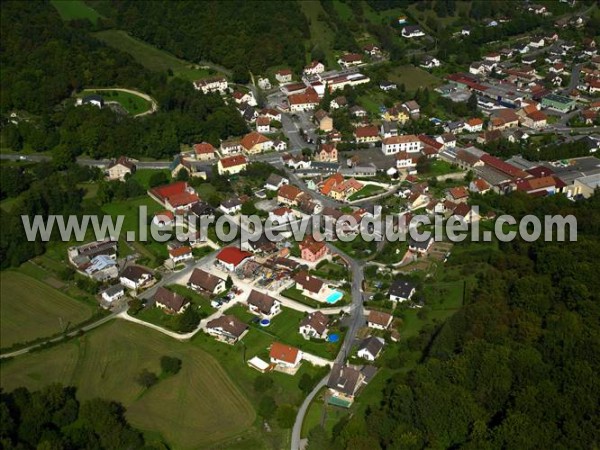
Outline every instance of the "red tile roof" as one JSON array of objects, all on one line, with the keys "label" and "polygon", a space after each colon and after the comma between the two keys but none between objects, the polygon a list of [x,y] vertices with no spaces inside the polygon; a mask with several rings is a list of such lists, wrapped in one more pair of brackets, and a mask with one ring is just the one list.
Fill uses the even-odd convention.
[{"label": "red tile roof", "polygon": [[214,146],[211,144],[206,142],[202,142],[194,145],[194,150],[196,154],[212,154],[216,151],[215,150]]},{"label": "red tile roof", "polygon": [[291,364],[295,363],[298,357],[299,349],[278,342],[274,342],[271,346],[270,353],[270,358],[271,358]]},{"label": "red tile roof", "polygon": [[192,251],[191,247],[186,246],[182,246],[177,248],[171,249],[169,249],[169,255],[172,257],[176,257],[191,253]]},{"label": "red tile roof", "polygon": [[221,250],[217,256],[217,259],[222,262],[228,264],[232,264],[235,266],[239,265],[243,260],[252,256],[252,253],[243,251],[236,247],[226,247]]},{"label": "red tile roof", "polygon": [[525,178],[529,175],[524,171],[503,161],[496,157],[486,154],[479,158],[487,165],[514,178]]},{"label": "red tile roof", "polygon": [[248,163],[248,159],[243,155],[234,155],[232,156],[226,157],[221,159],[220,162],[223,168],[228,168],[240,165],[246,164]]},{"label": "red tile roof", "polygon": [[279,188],[277,195],[286,199],[291,201],[295,201],[297,198],[302,192],[300,189],[295,186],[291,185],[287,184],[289,185],[284,185]]},{"label": "red tile roof", "polygon": [[365,126],[357,127],[355,131],[354,130],[354,135],[358,138],[362,138],[379,136],[379,130],[377,126],[373,125],[367,125],[369,126]]},{"label": "red tile roof", "polygon": [[173,183],[156,187],[151,189],[151,193],[162,201],[166,200],[169,197],[186,192],[188,186],[186,182],[182,181]]},{"label": "red tile roof", "polygon": [[255,145],[264,143],[269,141],[270,139],[259,133],[254,131],[245,135],[241,140],[241,144],[244,148],[248,150],[252,149]]}]

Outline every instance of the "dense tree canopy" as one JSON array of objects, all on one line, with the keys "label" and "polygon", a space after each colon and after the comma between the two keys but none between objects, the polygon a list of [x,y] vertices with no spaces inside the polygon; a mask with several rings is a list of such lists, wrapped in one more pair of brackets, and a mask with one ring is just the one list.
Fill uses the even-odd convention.
[{"label": "dense tree canopy", "polygon": [[[597,275],[600,251],[600,192],[590,199],[575,204],[562,197],[534,199],[526,195],[486,196],[477,199],[486,208],[495,208],[519,218],[526,214],[574,214],[578,220],[578,241],[569,243],[537,241],[531,244],[520,240],[502,244],[498,250],[482,249],[472,244],[472,250],[448,261],[449,265],[468,264],[481,270],[475,291],[466,305],[430,335],[430,340],[422,343],[424,361],[409,372],[401,372],[390,381],[384,391],[382,405],[362,416],[340,424],[330,448],[548,448],[581,449],[595,447],[600,440],[600,380],[596,375],[600,369],[600,280]],[[322,436],[315,432],[314,440],[323,440]]]},{"label": "dense tree canopy", "polygon": [[308,37],[308,24],[297,2],[286,2],[284,9],[278,1],[249,2],[241,0],[230,1],[181,1],[177,2],[163,1],[121,1],[112,3],[115,20],[120,28],[128,30],[135,36],[193,62],[208,61],[220,64],[235,71],[259,73],[271,66],[287,64],[298,70],[305,64],[304,38]]}]

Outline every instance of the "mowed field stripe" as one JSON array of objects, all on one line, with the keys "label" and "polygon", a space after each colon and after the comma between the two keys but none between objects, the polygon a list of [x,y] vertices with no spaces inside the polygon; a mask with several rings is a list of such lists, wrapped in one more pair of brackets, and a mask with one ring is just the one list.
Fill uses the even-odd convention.
[{"label": "mowed field stripe", "polygon": [[67,325],[76,325],[92,316],[92,307],[68,296],[50,286],[27,275],[10,270],[0,273],[0,347],[5,348],[15,344],[53,335],[63,331]]}]

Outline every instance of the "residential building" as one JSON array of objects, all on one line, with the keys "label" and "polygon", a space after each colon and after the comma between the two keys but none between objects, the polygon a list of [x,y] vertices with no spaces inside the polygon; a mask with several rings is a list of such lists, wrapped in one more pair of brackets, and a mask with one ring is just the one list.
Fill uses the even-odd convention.
[{"label": "residential building", "polygon": [[402,105],[407,111],[410,116],[411,117],[415,119],[419,118],[420,114],[420,106],[416,101],[412,100],[406,102]]},{"label": "residential building", "polygon": [[338,162],[338,152],[336,146],[333,144],[320,144],[319,148],[317,151],[317,160],[321,162]]},{"label": "residential building", "polygon": [[337,61],[340,66],[344,68],[348,68],[350,67],[359,65],[363,63],[362,59],[362,55],[355,53],[349,53],[340,57]]},{"label": "residential building", "polygon": [[281,302],[278,300],[268,295],[253,289],[248,296],[247,302],[250,312],[265,318],[271,318],[281,312]]},{"label": "residential building", "polygon": [[220,147],[220,151],[223,156],[228,156],[236,154],[241,152],[241,143],[239,139],[229,139],[221,142]]},{"label": "residential building", "polygon": [[314,109],[319,103],[319,97],[317,93],[313,87],[309,87],[302,93],[292,94],[288,96],[288,102],[291,112],[306,111]]},{"label": "residential building", "polygon": [[256,131],[259,133],[269,133],[270,131],[270,126],[271,120],[267,117],[261,116],[257,117],[255,124],[256,126]]},{"label": "residential building", "polygon": [[232,272],[243,265],[246,261],[253,256],[252,253],[247,252],[243,251],[236,247],[225,247],[220,251],[216,257],[216,261],[221,267],[227,271]]},{"label": "residential building", "polygon": [[304,74],[307,75],[314,75],[319,74],[325,71],[325,67],[321,62],[317,61],[312,61],[309,65],[304,68]]},{"label": "residential building", "polygon": [[249,327],[243,322],[233,315],[223,315],[206,323],[206,330],[208,334],[214,336],[220,340],[230,344],[234,344],[243,338],[243,337],[247,332]]},{"label": "residential building", "polygon": [[149,196],[161,204],[166,208],[170,210],[188,210],[194,204],[200,200],[194,189],[187,184],[189,183],[182,181],[160,186],[153,188],[148,191]]},{"label": "residential building", "polygon": [[299,333],[306,339],[326,339],[328,334],[329,319],[326,315],[319,311],[316,311],[308,314],[300,323],[299,328]]},{"label": "residential building", "polygon": [[138,290],[150,284],[153,280],[153,275],[151,271],[143,267],[135,265],[128,265],[122,272],[119,279],[121,284],[129,289]]},{"label": "residential building", "polygon": [[464,127],[465,130],[472,133],[480,132],[483,130],[483,126],[484,122],[479,118],[471,118],[465,122]]},{"label": "residential building", "polygon": [[423,255],[427,254],[433,245],[435,241],[431,237],[425,240],[419,240],[419,241],[411,239],[409,241],[409,250],[414,253],[418,254]]},{"label": "residential building", "polygon": [[153,300],[156,306],[164,310],[169,313],[174,314],[180,314],[190,305],[189,300],[180,295],[165,288],[161,286],[157,290],[154,295]]},{"label": "residential building", "polygon": [[272,140],[256,131],[252,131],[244,136],[241,141],[242,150],[246,153],[250,155],[261,153],[268,150],[272,149],[273,145],[273,141]]},{"label": "residential building", "polygon": [[121,156],[115,161],[109,165],[106,172],[108,180],[115,180],[124,181],[127,175],[131,175],[135,172],[136,168],[134,161],[124,156]]},{"label": "residential building", "polygon": [[182,246],[178,247],[172,248],[168,250],[170,258],[174,264],[193,259],[192,249],[188,246]]},{"label": "residential building", "polygon": [[379,131],[376,125],[369,125],[367,126],[360,126],[356,128],[354,132],[354,136],[356,143],[372,143],[376,142],[380,140]]},{"label": "residential building", "polygon": [[125,292],[124,288],[121,284],[117,284],[111,286],[103,291],[101,295],[102,299],[106,302],[110,304],[114,303],[121,298],[125,296]]},{"label": "residential building", "polygon": [[327,386],[330,390],[332,397],[328,402],[348,408],[353,403],[354,399],[358,392],[366,383],[364,374],[359,370],[353,367],[342,364],[335,363],[332,368],[327,384]]},{"label": "residential building", "polygon": [[239,173],[246,169],[247,165],[249,161],[245,155],[234,155],[219,159],[217,166],[218,173],[221,175],[227,174],[230,175],[234,175]]},{"label": "residential building", "polygon": [[291,69],[280,69],[282,70],[278,70],[275,74],[275,77],[278,82],[282,84],[291,82],[292,80],[292,73]]},{"label": "residential building", "polygon": [[290,180],[286,178],[279,175],[275,173],[272,173],[267,179],[265,185],[266,190],[276,191],[281,187],[284,185],[288,185]]},{"label": "residential building", "polygon": [[412,38],[425,36],[425,34],[419,25],[410,25],[404,27],[401,32],[401,35],[406,38]]},{"label": "residential building", "polygon": [[374,336],[369,336],[361,342],[358,348],[357,355],[359,357],[365,359],[369,361],[374,361],[379,355],[384,348],[385,340],[382,338]]},{"label": "residential building", "polygon": [[396,122],[390,121],[383,121],[381,127],[381,134],[383,139],[395,136],[398,136],[398,127]]},{"label": "residential building", "polygon": [[389,300],[396,302],[402,302],[411,300],[412,297],[416,291],[416,285],[413,281],[403,280],[397,279],[392,282],[388,291]]},{"label": "residential building", "polygon": [[293,369],[299,367],[302,357],[302,353],[299,349],[277,342],[273,342],[269,351],[269,355],[271,363],[286,369]]},{"label": "residential building", "polygon": [[295,284],[296,289],[300,290],[302,294],[308,297],[315,298],[319,298],[325,291],[327,287],[325,283],[321,280],[308,274],[308,271],[299,271],[294,278]]},{"label": "residential building", "polygon": [[422,144],[418,137],[414,135],[401,135],[397,136],[393,136],[386,138],[382,141],[382,147],[381,147],[383,154],[388,155],[399,153],[399,152],[416,153],[420,151],[422,147]]},{"label": "residential building", "polygon": [[367,317],[367,323],[368,327],[381,330],[385,330],[389,328],[393,320],[393,316],[387,313],[379,311],[371,310]]},{"label": "residential building", "polygon": [[201,90],[205,94],[212,92],[218,92],[222,95],[227,91],[228,87],[228,83],[225,77],[214,77],[201,80],[194,81],[193,83],[195,90]]},{"label": "residential building", "polygon": [[190,277],[187,283],[188,286],[194,290],[206,292],[212,295],[218,294],[226,290],[226,284],[225,280],[206,271],[198,268],[195,268]]},{"label": "residential building", "polygon": [[290,206],[295,206],[298,204],[299,198],[302,194],[302,191],[294,185],[286,184],[280,187],[277,192],[277,200],[280,204],[284,204]]},{"label": "residential building", "polygon": [[202,161],[209,160],[213,159],[215,156],[216,150],[212,144],[205,142],[201,142],[203,143],[194,144],[193,148],[194,150],[195,158]]},{"label": "residential building", "polygon": [[328,253],[328,249],[324,242],[315,240],[314,236],[306,236],[299,246],[301,253],[301,258],[306,261],[313,263],[318,261],[325,257]]}]

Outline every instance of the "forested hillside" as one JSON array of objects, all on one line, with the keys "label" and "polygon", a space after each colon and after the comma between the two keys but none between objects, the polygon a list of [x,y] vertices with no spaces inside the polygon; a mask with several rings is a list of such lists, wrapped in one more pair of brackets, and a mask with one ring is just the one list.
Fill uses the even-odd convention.
[{"label": "forested hillside", "polygon": [[195,62],[206,60],[220,64],[239,72],[251,71],[258,73],[271,66],[285,64],[300,69],[305,63],[304,39],[308,37],[308,26],[305,18],[296,2],[286,2],[284,7],[277,1],[250,2],[238,0],[234,1],[181,1],[177,2],[163,1],[116,1],[112,3],[117,27],[131,32],[134,36],[167,50],[179,57]]},{"label": "forested hillside", "polygon": [[[179,152],[181,143],[192,143],[204,140],[217,144],[221,138],[244,133],[248,127],[234,107],[226,105],[218,94],[204,95],[194,89],[191,83],[178,79],[167,81],[166,75],[151,72],[134,62],[129,55],[106,46],[92,37],[87,29],[77,22],[63,23],[51,4],[39,2],[1,2],[2,26],[0,62],[3,70],[1,90],[1,112],[5,119],[2,125],[2,146],[18,151],[25,147],[34,151],[53,150],[60,161],[67,162],[84,153],[94,158],[115,157],[124,154],[134,157],[166,158]],[[75,107],[69,98],[74,92],[83,88],[100,86],[134,88],[152,95],[159,102],[159,112],[142,118],[120,115],[108,108],[100,110],[92,106]],[[14,111],[18,114],[18,125],[7,121],[7,115]]]},{"label": "forested hillside", "polygon": [[[358,449],[401,448],[537,449],[542,448],[575,449],[596,448],[600,442],[600,310],[600,279],[598,275],[600,248],[600,192],[591,198],[575,204],[562,197],[535,199],[522,195],[484,197],[482,201],[517,217],[527,214],[575,214],[578,220],[578,241],[566,243],[537,241],[531,244],[520,240],[502,245],[495,251],[477,244],[470,245],[471,250],[449,260],[450,267],[464,264],[481,273],[472,300],[446,322],[430,333],[413,339],[398,353],[400,365],[408,348],[418,348],[422,353],[423,363],[391,380],[385,389],[382,404],[363,417],[355,416],[346,423],[337,425],[330,448]],[[314,450],[324,443],[318,429],[312,433]]]}]

